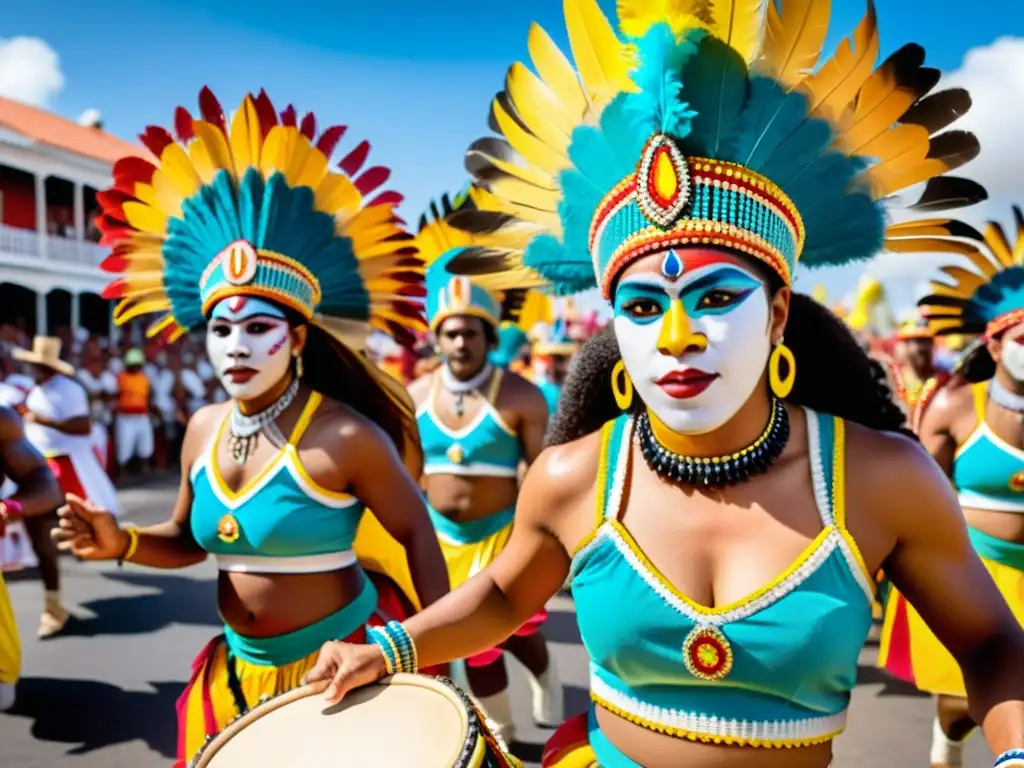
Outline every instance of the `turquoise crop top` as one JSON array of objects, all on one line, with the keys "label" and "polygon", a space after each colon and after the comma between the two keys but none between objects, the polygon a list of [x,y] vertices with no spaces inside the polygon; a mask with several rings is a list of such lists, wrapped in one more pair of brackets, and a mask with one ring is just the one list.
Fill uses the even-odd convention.
[{"label": "turquoise crop top", "polygon": [[436,377],[428,401],[417,411],[417,423],[424,455],[424,475],[442,474],[489,477],[516,477],[523,455],[519,438],[504,422],[494,405],[504,373],[498,368],[492,377],[488,392],[476,417],[472,422],[461,429],[455,430],[445,425],[436,414],[435,405],[440,379]]},{"label": "turquoise crop top", "polygon": [[591,660],[591,695],[596,705],[643,727],[690,740],[762,747],[802,746],[828,741],[844,729],[851,691],[856,682],[858,656],[872,623],[873,581],[845,524],[843,451],[844,422],[808,411],[813,486],[824,529],[790,568],[765,587],[739,601],[712,609],[696,604],[671,585],[645,555],[619,519],[628,502],[633,422],[626,414],[603,429],[596,529],[575,552],[570,575],[582,640]]},{"label": "turquoise crop top", "polygon": [[986,423],[985,419],[988,397],[986,383],[972,385],[978,424],[971,436],[961,445],[956,454],[953,465],[952,480],[957,489],[961,506],[965,508],[1016,513],[1024,513],[1024,452],[1009,444],[996,435]]},{"label": "turquoise crop top", "polygon": [[345,567],[355,562],[352,545],[365,507],[355,497],[321,488],[306,472],[299,460],[297,446],[322,399],[319,393],[313,392],[305,406],[287,443],[256,477],[235,493],[226,485],[217,467],[217,448],[227,423],[226,419],[203,457],[193,466],[190,473],[193,496],[191,527],[194,538],[201,547],[218,558],[218,566],[223,570],[263,572],[318,572]]}]

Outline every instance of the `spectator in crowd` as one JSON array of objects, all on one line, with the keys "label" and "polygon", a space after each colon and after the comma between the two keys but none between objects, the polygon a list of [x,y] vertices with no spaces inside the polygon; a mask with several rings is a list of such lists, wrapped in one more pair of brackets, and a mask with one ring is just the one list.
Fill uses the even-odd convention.
[{"label": "spectator in crowd", "polygon": [[143,370],[146,361],[142,349],[132,348],[124,356],[124,370],[117,375],[116,424],[116,446],[119,470],[124,471],[132,459],[138,459],[145,469],[150,467],[154,452],[154,433],[151,415],[159,412],[159,405],[154,403],[153,386]]},{"label": "spectator in crowd", "polygon": [[92,420],[92,431],[90,435],[93,446],[104,469],[110,471],[110,427],[112,420],[111,405],[118,392],[117,378],[107,367],[106,357],[97,344],[93,345],[86,343],[83,348],[82,362],[78,372],[78,378],[86,390],[90,401],[90,412]]}]

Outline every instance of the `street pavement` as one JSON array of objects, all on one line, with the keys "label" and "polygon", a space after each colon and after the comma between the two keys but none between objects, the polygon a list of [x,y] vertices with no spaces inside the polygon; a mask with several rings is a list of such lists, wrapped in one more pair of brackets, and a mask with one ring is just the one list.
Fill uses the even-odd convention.
[{"label": "street pavement", "polygon": [[[211,563],[180,571],[145,570],[137,567],[82,563],[66,557],[62,560],[65,602],[76,616],[61,637],[42,642],[33,638],[42,602],[42,587],[32,572],[10,574],[8,582],[23,640],[24,664],[15,710],[0,716],[0,768],[169,768],[175,753],[175,701],[187,678],[194,655],[218,629]],[[872,640],[863,651],[847,732],[837,741],[835,767],[923,768],[927,766],[934,704],[908,686],[892,681],[875,669],[876,647]],[[546,633],[551,642],[564,683],[567,714],[583,711],[587,703],[587,663],[575,624],[572,600],[563,596],[552,599]],[[166,483],[122,491],[124,518],[143,525],[162,520],[170,511],[175,485]],[[550,732],[521,724],[514,751],[531,766],[538,765],[543,743]],[[529,723],[528,691],[520,671],[511,670],[517,724]],[[988,768],[993,758],[978,736],[968,745],[965,768]]]}]

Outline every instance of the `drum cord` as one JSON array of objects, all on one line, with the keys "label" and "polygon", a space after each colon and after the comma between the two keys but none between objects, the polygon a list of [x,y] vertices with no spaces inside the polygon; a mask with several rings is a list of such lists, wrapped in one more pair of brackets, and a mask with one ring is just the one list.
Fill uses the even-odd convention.
[{"label": "drum cord", "polygon": [[245,698],[240,679],[237,672],[236,661],[236,657],[229,651],[227,651],[227,681],[229,689],[234,697],[239,716],[245,715],[249,710],[249,706]]}]

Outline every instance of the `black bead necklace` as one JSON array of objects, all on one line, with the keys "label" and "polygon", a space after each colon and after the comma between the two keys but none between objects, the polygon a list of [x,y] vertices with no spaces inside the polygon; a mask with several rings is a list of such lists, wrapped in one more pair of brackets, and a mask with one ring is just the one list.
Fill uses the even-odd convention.
[{"label": "black bead necklace", "polygon": [[774,398],[771,417],[765,429],[757,440],[745,449],[731,455],[719,457],[689,457],[678,454],[663,446],[655,437],[647,412],[641,413],[637,420],[637,437],[644,458],[649,467],[661,477],[679,484],[706,487],[719,487],[744,481],[755,475],[765,472],[781,454],[787,443],[790,432],[788,412],[780,400]]}]

